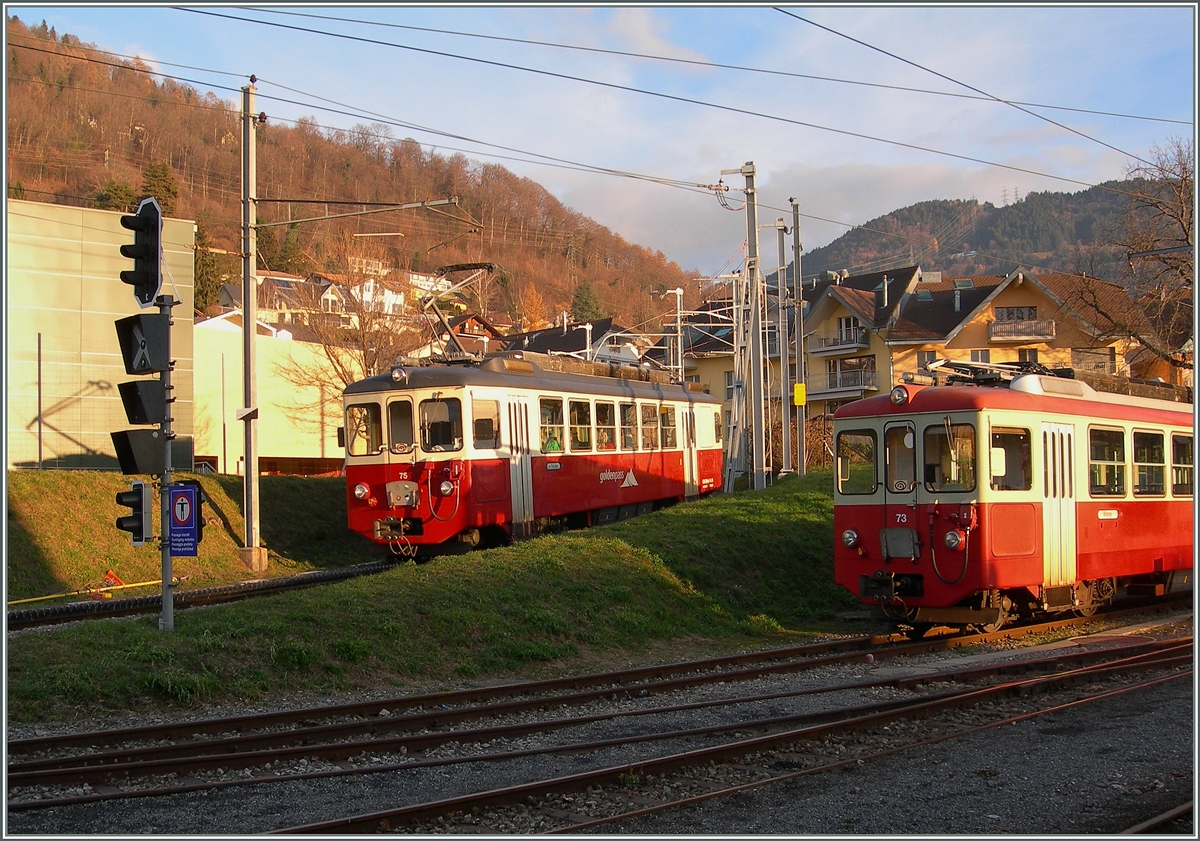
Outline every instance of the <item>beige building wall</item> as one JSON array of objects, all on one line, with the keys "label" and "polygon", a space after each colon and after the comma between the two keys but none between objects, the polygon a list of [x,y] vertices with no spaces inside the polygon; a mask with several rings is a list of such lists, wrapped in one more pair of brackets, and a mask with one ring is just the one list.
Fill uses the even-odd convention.
[{"label": "beige building wall", "polygon": [[[337,440],[337,429],[341,424],[341,388],[298,385],[294,369],[329,371],[329,366],[320,345],[265,335],[262,327],[255,340],[258,419],[256,423],[260,472],[320,472],[340,465],[345,455]],[[212,318],[195,326],[196,359],[195,450],[197,459],[213,460],[219,473],[242,474],[243,468],[245,424],[236,417],[244,402],[243,369],[243,334],[240,324]]]},{"label": "beige building wall", "polygon": [[[8,467],[44,467],[118,469],[110,433],[130,427],[116,386],[135,377],[125,373],[114,324],[117,319],[140,313],[158,313],[156,306],[141,310],[130,285],[121,282],[119,272],[133,268],[133,261],[120,255],[119,246],[133,243],[133,232],[120,226],[122,213],[9,199],[6,206],[5,320],[7,433],[6,444]],[[185,455],[190,465],[190,440],[193,430],[193,289],[195,224],[189,220],[163,219],[164,278],[161,292],[183,302],[172,309],[173,429],[182,445],[172,457],[177,467]]]}]

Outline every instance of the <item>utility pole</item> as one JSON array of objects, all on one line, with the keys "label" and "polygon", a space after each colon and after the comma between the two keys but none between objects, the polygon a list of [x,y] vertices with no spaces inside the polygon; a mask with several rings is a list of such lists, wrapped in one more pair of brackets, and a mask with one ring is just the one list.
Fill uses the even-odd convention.
[{"label": "utility pole", "polygon": [[785,246],[785,235],[788,231],[783,218],[777,218],[775,226],[777,232],[778,258],[777,287],[778,345],[780,364],[781,431],[782,459],[781,476],[791,473],[791,434],[790,430],[792,417],[790,397],[791,381],[788,362],[789,352],[788,327],[786,305],[787,296]]},{"label": "utility pole", "polygon": [[675,323],[675,354],[672,361],[677,373],[677,382],[682,384],[684,380],[684,354],[682,337],[681,310],[682,305],[683,287],[668,290],[668,294],[673,294],[676,298]]},{"label": "utility pole", "polygon": [[256,370],[255,348],[257,291],[256,274],[256,125],[259,118],[254,113],[255,76],[250,76],[251,85],[242,88],[242,246],[243,270],[242,296],[243,312],[243,377],[244,407],[237,412],[238,419],[244,422],[244,468],[243,483],[244,545],[239,550],[242,560],[253,571],[263,571],[266,567],[266,550],[260,546],[259,515],[259,475],[257,441]]},{"label": "utility pole", "polygon": [[[793,237],[793,265],[795,316],[795,342],[797,363],[796,382],[801,385],[806,384],[804,365],[803,340],[803,284],[801,270],[801,254],[802,248],[800,232],[800,215],[799,206],[794,198],[789,198],[793,219],[792,229]],[[805,428],[806,420],[806,400],[797,406],[797,438],[798,444],[797,475],[804,476],[806,472]]]},{"label": "utility pole", "polygon": [[720,174],[742,174],[745,179],[747,238],[746,278],[749,288],[750,323],[746,339],[748,372],[741,368],[734,376],[749,374],[751,386],[751,444],[753,452],[750,487],[756,491],[767,487],[767,470],[765,460],[764,376],[763,371],[763,296],[758,264],[757,198],[755,184],[755,167],[753,162],[748,162],[739,169],[725,170]]}]

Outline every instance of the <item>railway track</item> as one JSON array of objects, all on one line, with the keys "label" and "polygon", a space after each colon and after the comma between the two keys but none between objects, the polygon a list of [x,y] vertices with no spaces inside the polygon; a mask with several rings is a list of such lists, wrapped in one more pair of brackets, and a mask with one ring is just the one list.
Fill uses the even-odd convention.
[{"label": "railway track", "polygon": [[[589,724],[697,714],[699,710],[748,708],[804,696],[836,699],[839,692],[885,691],[897,696],[847,711],[844,702],[830,701],[831,708],[777,720],[740,718],[725,727],[678,728],[620,737],[615,743],[657,746],[691,739],[732,738],[744,730],[861,727],[874,716],[903,715],[910,695],[935,677],[890,678],[729,697],[681,704],[659,702],[671,692],[707,684],[738,684],[761,677],[861,662],[868,654],[879,661],[1034,633],[1085,621],[1077,618],[984,636],[934,638],[911,642],[869,637],[672,665],[476,690],[441,693],[238,718],[226,718],[176,725],[9,741],[9,813],[107,800],[149,797],[239,786],[376,773],[484,761],[501,762],[520,756],[589,752],[612,746],[613,741],[560,740],[548,747],[529,749],[511,747],[523,736],[586,728]],[[962,672],[957,680],[983,680],[989,675],[1063,669],[1069,661],[1079,670],[1114,657],[1112,650],[1099,648],[1063,655]],[[1132,669],[1182,653],[1160,641],[1143,641],[1120,649]],[[591,713],[586,705],[616,700],[635,707]],[[234,768],[244,769],[242,778],[229,779]],[[1009,683],[1028,689],[1024,678]],[[378,819],[403,822],[400,815]],[[536,717],[548,709],[555,715]]]},{"label": "railway track", "polygon": [[[345,580],[366,575],[377,574],[404,562],[402,558],[380,561],[327,570],[316,570],[293,575],[174,592],[173,607],[178,609],[224,603]],[[159,613],[162,608],[162,594],[135,598],[86,600],[34,608],[6,611],[6,627],[11,631],[91,619],[100,619]]]}]

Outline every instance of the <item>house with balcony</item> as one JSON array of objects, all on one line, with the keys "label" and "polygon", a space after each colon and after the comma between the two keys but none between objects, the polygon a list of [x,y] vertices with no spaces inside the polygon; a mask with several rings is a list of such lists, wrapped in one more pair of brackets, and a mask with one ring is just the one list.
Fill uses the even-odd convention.
[{"label": "house with balcony", "polygon": [[840,404],[887,391],[901,380],[929,384],[938,381],[927,365],[940,358],[996,363],[1025,362],[1103,374],[1130,374],[1125,357],[1137,349],[1129,336],[1113,335],[1112,322],[1143,318],[1125,290],[1115,284],[1075,275],[1052,273],[1037,275],[1018,268],[1006,275],[943,278],[940,272],[924,272],[917,266],[884,272],[837,278],[815,292],[804,324],[809,417],[833,413]]}]

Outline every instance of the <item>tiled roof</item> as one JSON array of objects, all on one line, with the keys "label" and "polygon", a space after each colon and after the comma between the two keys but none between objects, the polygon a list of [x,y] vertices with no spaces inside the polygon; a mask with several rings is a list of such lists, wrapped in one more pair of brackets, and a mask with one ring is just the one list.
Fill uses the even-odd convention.
[{"label": "tiled roof", "polygon": [[[924,300],[916,294],[910,297],[902,311],[900,317],[887,335],[890,341],[942,341],[959,326],[1004,282],[1005,278],[998,276],[976,276],[971,278],[972,288],[958,288],[954,283],[968,278],[947,278],[938,283],[920,283],[916,292],[928,292],[931,300]],[[955,310],[955,292],[959,295],[959,310]]]}]

